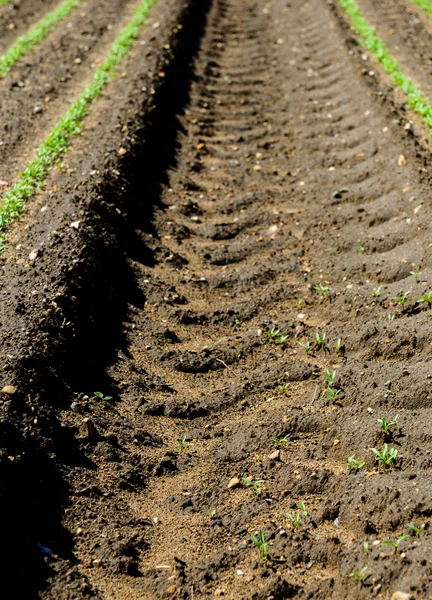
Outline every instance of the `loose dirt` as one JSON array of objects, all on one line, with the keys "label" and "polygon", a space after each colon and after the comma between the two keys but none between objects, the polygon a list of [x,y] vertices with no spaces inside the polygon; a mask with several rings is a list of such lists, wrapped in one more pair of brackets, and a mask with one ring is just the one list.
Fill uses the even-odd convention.
[{"label": "loose dirt", "polygon": [[[14,578],[28,570],[21,597],[127,599],[149,598],[342,599],[431,597],[431,417],[430,310],[416,301],[431,289],[429,149],[426,142],[405,124],[410,117],[368,56],[355,46],[341,11],[323,0],[273,2],[242,0],[179,3],[173,0],[164,7],[156,5],[153,19],[121,78],[110,87],[67,159],[67,167],[54,173],[45,192],[36,197],[23,224],[13,231],[2,274],[3,384],[17,387],[15,395],[2,394],[1,510],[11,524],[9,571]],[[382,468],[371,451],[386,444],[398,451],[395,469]],[[341,391],[333,404],[326,395],[325,369],[336,372],[333,388]],[[262,561],[251,539],[262,530],[270,560]],[[356,472],[347,469],[349,455],[366,463]],[[406,3],[379,2],[404,15]],[[386,435],[378,419],[398,420]],[[407,535],[397,548],[381,543]],[[410,291],[404,307],[391,299]],[[325,348],[320,350],[314,340],[325,333]],[[363,582],[350,575],[366,568]],[[422,531],[416,537],[408,527],[411,522]],[[289,519],[299,512],[298,527]]]}]

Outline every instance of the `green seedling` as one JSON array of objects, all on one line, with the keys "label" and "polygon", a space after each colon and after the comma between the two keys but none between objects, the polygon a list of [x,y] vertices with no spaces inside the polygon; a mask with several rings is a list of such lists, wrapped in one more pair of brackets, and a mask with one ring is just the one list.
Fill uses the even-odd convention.
[{"label": "green seedling", "polygon": [[410,536],[406,534],[401,536],[396,540],[390,540],[384,541],[383,540],[382,545],[393,547],[395,552],[398,548],[402,541],[403,541]]},{"label": "green seedling", "polygon": [[429,310],[432,306],[432,290],[426,294],[421,297],[417,302],[418,304],[423,303],[427,303],[429,308]]},{"label": "green seedling", "polygon": [[99,398],[106,401],[112,400],[113,397],[109,396],[103,396],[105,395],[101,392],[94,392],[94,395]]},{"label": "green seedling", "polygon": [[288,386],[287,384],[284,384],[277,386],[278,391],[282,394],[285,394],[288,390]]},{"label": "green seedling", "polygon": [[[287,517],[291,522],[293,526],[293,527],[297,528],[301,527],[302,523],[302,521],[301,516],[299,512],[297,512],[293,514],[289,513],[288,512]],[[302,500],[300,500],[299,503],[299,507],[303,517],[307,517],[308,513]]]},{"label": "green seedling", "polygon": [[367,249],[365,246],[361,246],[358,248],[358,252],[361,253],[366,253]]},{"label": "green seedling", "polygon": [[305,505],[303,501],[301,500],[299,500],[299,506],[302,513],[304,517],[307,517],[308,515],[308,513],[305,507]]},{"label": "green seedling", "polygon": [[307,355],[308,354],[310,353],[312,349],[311,342],[307,341],[309,342],[299,344],[304,348],[304,349]]},{"label": "green seedling", "polygon": [[384,386],[388,388],[389,390],[391,386],[391,380],[387,380],[384,384]]},{"label": "green seedling", "polygon": [[237,326],[241,324],[241,320],[237,318],[234,320],[235,325],[237,325]]},{"label": "green seedling", "polygon": [[333,384],[335,380],[336,376],[336,372],[335,370],[331,371],[330,370],[326,368],[324,373],[325,373],[326,380],[329,386],[331,387]]},{"label": "green seedling", "polygon": [[344,350],[344,346],[341,338],[338,338],[338,339],[336,342],[335,348],[337,353],[339,354],[343,354]]},{"label": "green seedling", "polygon": [[365,464],[365,461],[363,461],[355,459],[355,455],[353,455],[348,457],[347,462],[348,467],[350,471],[354,470],[358,470],[362,468]]},{"label": "green seedling", "polygon": [[207,514],[209,515],[207,515],[209,519],[211,519],[215,517],[216,515],[216,511],[217,510],[213,509]]},{"label": "green seedling", "polygon": [[284,448],[289,439],[290,435],[291,434],[288,434],[283,437],[280,438],[276,437],[272,437],[271,440],[276,446],[280,448]]},{"label": "green seedling", "polygon": [[369,545],[367,541],[364,541],[363,544],[363,549],[366,556],[367,558],[369,554]]},{"label": "green seedling", "polygon": [[320,284],[319,286],[314,286],[314,289],[319,292],[324,299],[329,299],[331,296],[332,291],[331,287],[327,286],[324,286]]},{"label": "green seedling", "polygon": [[268,558],[268,554],[267,549],[268,544],[265,541],[264,535],[262,530],[259,530],[257,537],[253,536],[251,536],[251,538],[254,544],[257,548],[260,556],[263,562],[267,562]]},{"label": "green seedling", "polygon": [[326,340],[326,335],[325,331],[321,336],[318,332],[315,335],[315,344],[318,350],[322,350],[325,352],[328,350]]},{"label": "green seedling", "polygon": [[333,404],[334,403],[336,402],[339,396],[342,391],[341,389],[334,389],[330,387],[328,387],[325,392],[325,394],[326,398],[330,400]]},{"label": "green seedling", "polygon": [[261,491],[261,486],[264,481],[265,480],[259,480],[253,481],[251,478],[243,477],[242,480],[248,487],[252,487],[253,491],[258,495],[260,495],[262,490]]},{"label": "green seedling", "polygon": [[382,427],[382,431],[386,434],[389,433],[390,429],[395,426],[397,425],[398,414],[392,421],[388,422],[385,418],[379,419],[378,420]]},{"label": "green seedling", "polygon": [[399,304],[403,310],[405,309],[405,305],[407,298],[410,293],[409,291],[397,296],[390,299],[396,304]]},{"label": "green seedling", "polygon": [[181,451],[183,452],[186,448],[187,444],[186,439],[187,441],[187,437],[186,436],[182,436],[182,437],[176,440],[178,445],[179,445]]},{"label": "green seedling", "polygon": [[372,292],[372,296],[375,297],[379,297],[381,293],[381,287],[379,287],[375,289]]},{"label": "green seedling", "polygon": [[343,194],[348,192],[348,189],[346,188],[341,188],[332,192],[332,197],[337,198],[341,198]]},{"label": "green seedling", "polygon": [[411,524],[408,524],[408,528],[416,535],[414,536],[420,536],[423,531],[425,527],[426,526],[422,525],[419,527],[415,526],[413,523],[409,523]]},{"label": "green seedling", "polygon": [[353,572],[349,574],[349,577],[355,578],[356,579],[362,583],[364,581],[367,569],[367,567],[363,567],[360,571],[356,572]]},{"label": "green seedling", "polygon": [[395,317],[395,315],[393,314],[389,314],[387,318],[389,322],[390,321],[394,321]]},{"label": "green seedling", "polygon": [[351,306],[354,306],[356,302],[358,297],[357,296],[357,295],[353,297],[349,302]]},{"label": "green seedling", "polygon": [[417,272],[411,271],[410,274],[411,275],[415,278],[416,283],[420,282],[419,281],[419,278],[421,274],[421,272]]},{"label": "green seedling", "polygon": [[281,345],[288,339],[288,335],[281,335],[281,334],[280,330],[273,327],[270,331],[264,333],[269,337],[269,340],[277,345]]},{"label": "green seedling", "polygon": [[391,448],[389,449],[388,445],[384,443],[382,451],[380,451],[375,448],[372,448],[372,452],[373,452],[375,456],[375,460],[382,463],[384,467],[389,469],[394,468],[397,460],[397,456],[398,452],[397,449]]}]

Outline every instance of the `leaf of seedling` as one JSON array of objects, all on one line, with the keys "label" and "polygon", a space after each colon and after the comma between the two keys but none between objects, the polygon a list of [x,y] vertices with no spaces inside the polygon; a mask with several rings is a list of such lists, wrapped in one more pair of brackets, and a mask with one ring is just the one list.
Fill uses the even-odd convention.
[{"label": "leaf of seedling", "polygon": [[308,513],[305,507],[305,505],[303,501],[301,500],[299,500],[299,506],[301,510],[304,517],[307,517],[308,515]]},{"label": "leaf of seedling", "polygon": [[339,396],[342,391],[341,389],[334,389],[330,387],[328,387],[325,392],[325,396],[334,404],[337,400]]},{"label": "leaf of seedling", "polygon": [[417,302],[418,303],[427,303],[429,308],[429,310],[432,306],[432,290],[426,294],[421,297]]},{"label": "leaf of seedling", "polygon": [[358,252],[361,253],[366,253],[367,249],[365,246],[361,246],[358,248]]},{"label": "leaf of seedling", "polygon": [[336,376],[336,372],[335,370],[331,371],[329,369],[325,369],[325,374],[326,380],[329,386],[331,387],[333,384],[335,380]]},{"label": "leaf of seedling", "polygon": [[324,299],[328,299],[331,297],[332,291],[331,287],[327,286],[324,286],[320,284],[321,285],[315,286],[314,285],[314,289],[319,292]]},{"label": "leaf of seedling", "polygon": [[282,394],[285,394],[288,390],[288,385],[286,384],[282,384],[277,387],[278,391]]},{"label": "leaf of seedling", "polygon": [[260,557],[263,561],[263,562],[267,562],[268,558],[268,554],[267,549],[268,544],[265,541],[264,535],[262,530],[259,530],[257,537],[253,536],[251,536],[251,538],[255,546],[257,547]]},{"label": "leaf of seedling", "polygon": [[407,534],[401,536],[396,540],[390,540],[384,541],[383,540],[382,545],[390,546],[393,547],[395,551],[397,550],[402,541],[403,541],[410,536],[408,536]]},{"label": "leaf of seedling", "polygon": [[177,443],[179,446],[181,451],[183,452],[186,448],[187,442],[186,443],[187,437],[185,436],[180,437],[182,438],[177,439]]},{"label": "leaf of seedling", "polygon": [[293,526],[293,527],[297,528],[301,527],[302,524],[300,515],[297,511],[297,513],[293,514],[288,513],[286,516],[291,522]]},{"label": "leaf of seedling", "polygon": [[280,336],[274,340],[274,343],[277,345],[283,345],[288,338],[288,335],[282,335]]},{"label": "leaf of seedling", "polygon": [[382,427],[382,431],[386,434],[390,431],[391,428],[397,425],[398,414],[392,421],[388,422],[385,418],[379,419],[378,420]]},{"label": "leaf of seedling", "polygon": [[390,321],[394,321],[395,317],[395,315],[393,314],[389,314],[387,318],[389,322]]},{"label": "leaf of seedling", "polygon": [[306,354],[309,354],[312,348],[311,345],[311,344],[308,340],[308,342],[299,344],[305,349]]},{"label": "leaf of seedling", "polygon": [[384,384],[385,387],[390,388],[391,384],[391,380],[387,380]]},{"label": "leaf of seedling", "polygon": [[369,545],[367,541],[366,541],[364,542],[363,543],[363,549],[366,556],[367,558],[369,554]]},{"label": "leaf of seedling", "polygon": [[291,434],[287,434],[286,436],[280,438],[276,437],[272,437],[271,440],[276,446],[280,448],[284,448],[286,443],[288,442],[290,435]]},{"label": "leaf of seedling", "polygon": [[260,495],[262,490],[261,491],[261,486],[264,481],[265,480],[259,480],[253,481],[251,478],[243,477],[242,480],[248,487],[252,487],[253,491],[258,495]]},{"label": "leaf of seedling", "polygon": [[407,298],[410,293],[409,291],[397,296],[390,299],[396,304],[400,304],[402,311],[405,310],[405,305]]},{"label": "leaf of seedling", "polygon": [[372,292],[372,296],[375,297],[379,297],[381,292],[381,287],[379,287],[375,289]]},{"label": "leaf of seedling", "polygon": [[408,524],[408,528],[417,536],[421,536],[420,535],[423,531],[425,527],[424,525],[419,526],[421,527],[416,527],[413,523],[409,523],[411,524]]},{"label": "leaf of seedling", "polygon": [[325,332],[320,335],[318,332],[315,335],[315,344],[318,350],[323,350],[324,352],[328,351],[326,340],[326,334]]},{"label": "leaf of seedling", "polygon": [[270,331],[264,333],[268,336],[270,341],[278,345],[282,345],[288,338],[288,336],[286,335],[281,335],[281,333],[279,329],[273,327]]},{"label": "leaf of seedling", "polygon": [[416,283],[420,282],[419,281],[419,278],[421,274],[421,272],[417,272],[411,271],[410,274],[411,275],[415,278]]},{"label": "leaf of seedling", "polygon": [[109,396],[103,396],[105,395],[101,392],[94,392],[94,395],[99,398],[106,401],[112,400],[113,397]]},{"label": "leaf of seedling", "polygon": [[363,583],[367,569],[367,567],[363,567],[360,571],[356,572],[353,572],[349,574],[349,577],[352,577],[358,580]]},{"label": "leaf of seedling", "polygon": [[338,338],[335,348],[337,353],[339,354],[343,354],[344,352],[344,346],[341,338]]},{"label": "leaf of seedling", "polygon": [[389,469],[394,468],[397,460],[397,456],[398,452],[397,449],[391,448],[389,449],[388,445],[384,443],[382,451],[380,451],[375,448],[372,448],[372,451],[375,455],[375,460],[382,463],[384,467]]},{"label": "leaf of seedling", "polygon": [[363,461],[355,459],[355,455],[353,455],[348,457],[347,462],[348,467],[350,471],[353,470],[358,470],[362,468],[365,464],[365,461]]}]

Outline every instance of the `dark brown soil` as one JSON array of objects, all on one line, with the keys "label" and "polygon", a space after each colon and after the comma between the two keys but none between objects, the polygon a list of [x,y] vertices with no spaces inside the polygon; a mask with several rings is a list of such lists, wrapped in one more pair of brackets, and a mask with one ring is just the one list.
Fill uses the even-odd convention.
[{"label": "dark brown soil", "polygon": [[[431,597],[431,413],[431,310],[416,301],[431,289],[430,198],[430,151],[416,129],[404,127],[411,117],[375,64],[355,44],[338,7],[323,0],[171,2],[157,4],[122,77],[111,84],[61,168],[53,172],[45,192],[34,199],[24,220],[12,233],[1,271],[2,386],[16,386],[15,394],[1,393],[0,509],[6,520],[8,557],[4,565],[21,598],[130,600],[164,598],[325,599],[423,599]],[[386,444],[398,450],[395,469],[381,467],[371,451]],[[419,35],[400,32],[399,51],[409,61]],[[334,388],[341,391],[334,404],[326,396],[325,369],[336,371]],[[250,538],[262,530],[270,559],[263,562]],[[301,500],[309,513],[296,528],[287,515],[298,513]],[[397,424],[385,435],[377,419],[397,417]],[[347,469],[349,455],[366,462],[357,473]],[[379,1],[376,8],[384,22],[390,2]],[[381,543],[407,534],[397,549]],[[319,350],[313,339],[326,333],[326,348]],[[409,291],[404,308],[391,299]],[[363,583],[349,575],[367,567]],[[274,343],[268,333],[277,329],[284,340]],[[405,3],[391,7],[392,13],[405,15]],[[319,285],[331,287],[329,299],[316,290]],[[285,438],[276,456],[274,438]],[[412,523],[422,530],[417,537],[407,526]]]}]

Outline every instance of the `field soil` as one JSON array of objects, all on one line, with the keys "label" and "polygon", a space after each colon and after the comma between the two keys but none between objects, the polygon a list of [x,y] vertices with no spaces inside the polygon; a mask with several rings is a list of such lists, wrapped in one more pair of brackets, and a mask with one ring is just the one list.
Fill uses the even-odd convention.
[{"label": "field soil", "polygon": [[[11,234],[1,265],[0,502],[7,555],[3,581],[16,589],[15,598],[128,600],[168,598],[315,599],[364,599],[403,600],[432,598],[431,312],[428,303],[417,301],[432,289],[430,154],[428,136],[368,53],[354,43],[352,30],[335,2],[322,0],[171,0],[157,3],[125,67],[95,107],[83,132]],[[359,1],[369,20],[393,38],[402,63],[430,91],[429,22],[406,0]],[[50,127],[43,113],[27,119],[32,101],[19,86],[6,94],[1,109],[10,125],[6,147],[0,146],[8,173],[28,142]],[[126,21],[136,2],[89,2],[74,18],[114,37],[108,26],[117,10]],[[78,47],[74,25],[65,50],[51,48],[52,68],[57,75]],[[34,57],[18,68],[28,70],[28,80],[57,79]],[[371,450],[397,449],[395,468],[385,468]],[[252,540],[260,531],[268,547],[265,561]],[[358,469],[347,469],[348,456],[365,463]],[[70,92],[58,90],[58,112]],[[397,420],[385,433],[379,419]],[[76,91],[84,76],[64,83]],[[103,54],[108,37],[93,52]],[[50,61],[50,45],[40,48]],[[338,390],[333,402],[327,387]]]}]

